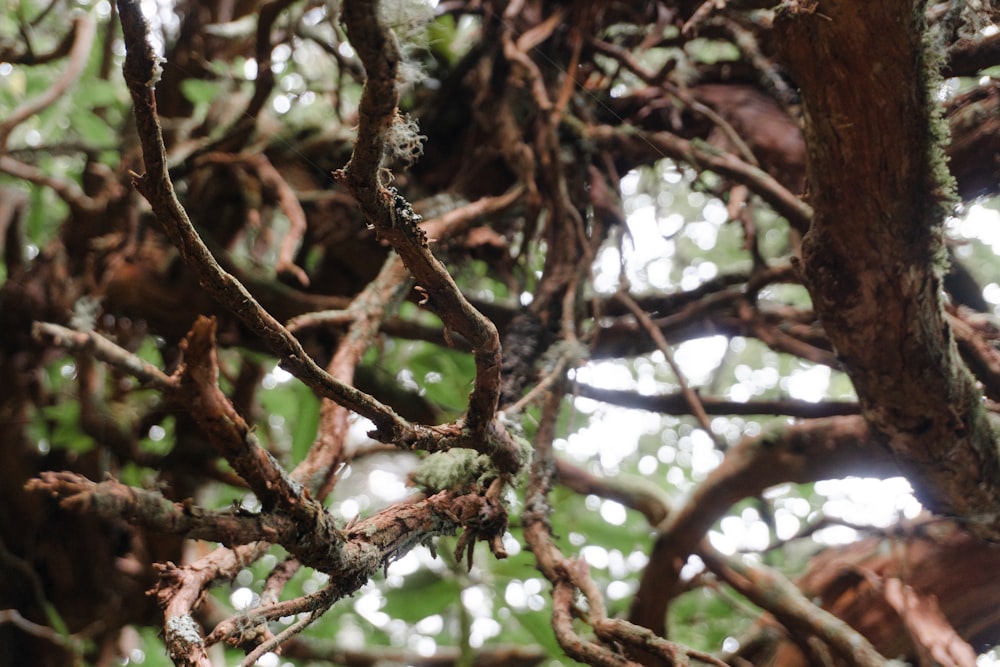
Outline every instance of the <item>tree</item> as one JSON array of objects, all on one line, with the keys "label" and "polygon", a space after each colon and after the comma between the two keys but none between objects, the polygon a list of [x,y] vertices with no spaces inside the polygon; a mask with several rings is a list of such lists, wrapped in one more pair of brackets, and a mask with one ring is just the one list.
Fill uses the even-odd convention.
[{"label": "tree", "polygon": [[[994,422],[1000,387],[993,252],[959,221],[970,209],[987,219],[998,185],[1000,36],[985,3],[821,0],[625,3],[384,0],[148,3],[21,0],[0,19],[0,227],[3,231],[1,370],[0,659],[5,664],[310,664],[536,664],[551,659],[591,664],[878,665],[897,658],[914,664],[969,665],[999,642],[1000,451]],[[840,545],[812,537],[842,520],[823,511],[822,479],[905,476],[928,513],[881,526],[853,524],[856,540]],[[737,554],[724,543],[734,529],[764,532]],[[708,338],[720,354],[691,369]]]}]

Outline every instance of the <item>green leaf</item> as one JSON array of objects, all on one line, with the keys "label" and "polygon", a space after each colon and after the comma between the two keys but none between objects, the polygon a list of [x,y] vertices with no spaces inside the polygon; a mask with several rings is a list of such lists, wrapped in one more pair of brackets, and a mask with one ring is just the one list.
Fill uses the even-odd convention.
[{"label": "green leaf", "polygon": [[[679,597],[671,606],[670,623],[670,636],[679,643],[710,651],[718,650],[727,636],[740,635],[750,624],[752,620],[744,616],[728,602],[706,589],[699,589]],[[730,592],[734,599],[744,599],[738,593]],[[746,608],[752,608],[752,604],[746,601]]]},{"label": "green leaf", "polygon": [[317,434],[320,415],[321,400],[308,387],[300,383],[295,383],[293,392],[295,396],[297,409],[292,429],[292,452],[293,460],[298,462],[303,460],[314,443]]},{"label": "green leaf", "polygon": [[51,437],[51,446],[79,453],[86,452],[94,446],[94,441],[89,436],[82,434],[80,426],[80,407],[77,401],[67,401],[42,408],[41,412],[44,418],[53,422]]},{"label": "green leaf", "polygon": [[87,109],[83,108],[75,108],[70,114],[69,118],[71,125],[87,143],[102,146],[112,144],[115,140],[115,132],[104,119]]},{"label": "green leaf", "polygon": [[537,643],[551,656],[560,656],[560,660],[568,660],[555,637],[552,627],[551,611],[546,609],[541,611],[518,611],[512,614],[519,624],[531,637]]},{"label": "green leaf", "polygon": [[219,82],[196,79],[186,79],[181,82],[180,87],[183,94],[189,101],[195,104],[206,104],[211,102],[217,98],[222,91]]},{"label": "green leaf", "polygon": [[138,630],[141,641],[141,650],[143,654],[142,667],[172,667],[173,663],[160,636],[162,629],[151,627],[139,627]]},{"label": "green leaf", "polygon": [[59,199],[50,188],[32,187],[30,191],[30,203],[26,228],[26,235],[36,246],[41,247],[51,238],[53,232],[57,229],[59,222],[68,212],[68,206],[63,200]]},{"label": "green leaf", "polygon": [[457,59],[457,54],[451,49],[457,33],[455,18],[450,14],[443,14],[427,26],[428,38],[428,43],[433,51],[444,59],[450,64],[454,64]]},{"label": "green leaf", "polygon": [[385,591],[387,601],[383,611],[392,617],[411,623],[441,612],[460,600],[461,586],[457,579],[450,577],[442,577],[428,570],[421,570],[406,577],[404,586],[399,589]]},{"label": "green leaf", "polygon": [[123,92],[119,85],[111,81],[99,79],[93,79],[78,87],[74,93],[75,103],[81,107],[87,108],[104,107],[119,103],[123,98]]},{"label": "green leaf", "polygon": [[315,440],[319,421],[321,403],[319,398],[308,387],[296,381],[281,384],[260,393],[260,402],[266,414],[282,416],[287,429],[285,439],[274,445],[284,452],[289,445],[292,462],[299,462],[304,459]]}]

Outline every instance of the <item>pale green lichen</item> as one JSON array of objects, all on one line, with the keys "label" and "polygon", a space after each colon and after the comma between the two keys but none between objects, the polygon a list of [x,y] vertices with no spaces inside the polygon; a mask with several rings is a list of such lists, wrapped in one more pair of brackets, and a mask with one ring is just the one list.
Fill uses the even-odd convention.
[{"label": "pale green lichen", "polygon": [[509,429],[508,432],[515,443],[518,447],[518,456],[519,470],[523,472],[527,470],[531,463],[534,451],[532,444],[520,433],[519,429]]},{"label": "pale green lichen", "polygon": [[570,340],[561,339],[550,345],[542,356],[539,369],[546,373],[551,372],[560,361],[571,367],[581,366],[590,360],[590,348],[578,340],[568,341]]},{"label": "pale green lichen", "polygon": [[101,308],[101,298],[93,296],[84,295],[77,300],[73,305],[73,313],[70,320],[71,327],[79,331],[87,331],[95,328],[97,319],[100,314]]},{"label": "pale green lichen", "polygon": [[378,3],[379,19],[396,34],[398,41],[409,43],[415,43],[415,46],[424,46],[427,39],[427,26],[435,17],[434,5],[423,0],[384,0]]},{"label": "pale green lichen", "polygon": [[474,484],[485,486],[499,475],[489,456],[470,449],[456,448],[447,451],[434,453],[422,459],[410,476],[412,482],[426,493],[434,493],[442,490],[458,488]]},{"label": "pale green lichen", "polygon": [[426,78],[426,74],[417,55],[429,49],[429,39],[428,26],[435,18],[434,6],[424,0],[384,0],[378,3],[378,7],[381,23],[391,29],[396,38],[402,58],[397,68],[397,80],[404,93],[412,86]]},{"label": "pale green lichen", "polygon": [[[434,493],[444,490],[467,488],[471,486],[485,488],[499,478],[511,484],[530,467],[533,451],[531,443],[524,437],[519,425],[513,422],[500,413],[497,420],[486,429],[478,450],[459,445],[446,450],[433,453],[423,458],[409,477],[412,483],[426,493]],[[494,457],[499,459],[500,469]]]},{"label": "pale green lichen", "polygon": [[920,73],[928,132],[927,142],[928,146],[926,181],[924,191],[927,195],[927,223],[931,230],[933,267],[939,275],[948,269],[949,261],[940,230],[946,219],[954,214],[959,201],[956,192],[956,181],[949,168],[945,148],[950,141],[950,126],[938,97],[943,84],[940,72],[946,56],[939,40],[927,27],[922,3],[916,3],[913,18],[922,34],[920,53]]}]

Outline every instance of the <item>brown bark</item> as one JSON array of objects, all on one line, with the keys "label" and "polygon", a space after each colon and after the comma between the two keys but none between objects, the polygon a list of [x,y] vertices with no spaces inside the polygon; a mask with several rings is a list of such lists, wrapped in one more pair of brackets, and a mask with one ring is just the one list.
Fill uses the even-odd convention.
[{"label": "brown bark", "polygon": [[[923,520],[841,547],[828,549],[813,558],[806,573],[797,582],[802,591],[866,635],[883,655],[897,656],[914,664],[975,665],[974,651],[993,645],[1000,622],[995,602],[1000,592],[1000,583],[994,575],[998,551],[950,521]],[[773,619],[763,619],[749,636],[740,639],[744,646],[733,655],[761,667],[801,667],[810,664],[802,653],[781,631],[773,633]],[[909,601],[900,602],[904,594]]]},{"label": "brown bark", "polygon": [[[923,4],[905,1],[864,4],[834,1],[789,4],[776,20],[785,60],[802,91],[805,119],[809,197],[814,209],[812,225],[802,244],[802,273],[818,315],[858,393],[865,417],[886,439],[918,490],[919,497],[934,511],[964,517],[983,538],[1000,539],[996,508],[1000,502],[1000,451],[975,381],[960,359],[940,300],[943,253],[941,233],[950,183],[941,148],[944,130],[929,89],[936,79],[924,47]],[[877,321],[879,345],[872,345],[871,331]]]}]

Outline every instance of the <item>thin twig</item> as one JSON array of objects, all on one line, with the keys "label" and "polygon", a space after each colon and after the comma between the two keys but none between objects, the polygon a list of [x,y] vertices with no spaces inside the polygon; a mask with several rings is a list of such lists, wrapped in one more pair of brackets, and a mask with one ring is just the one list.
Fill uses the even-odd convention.
[{"label": "thin twig", "polygon": [[785,217],[794,228],[803,233],[808,231],[812,216],[812,208],[782,185],[768,173],[733,154],[719,151],[702,142],[690,141],[668,132],[647,133],[637,129],[606,126],[594,126],[586,130],[587,136],[601,146],[613,150],[627,150],[633,153],[641,152],[682,161],[699,169],[709,169],[743,184],[769,204],[776,212]]},{"label": "thin twig", "polygon": [[522,515],[525,539],[530,546],[538,568],[553,585],[552,597],[553,605],[552,626],[559,644],[570,657],[596,667],[637,667],[637,663],[632,662],[600,643],[592,641],[579,634],[573,626],[573,608],[577,587],[573,582],[574,577],[577,581],[587,577],[585,573],[569,574],[573,567],[554,542],[549,519],[551,509],[548,500],[555,464],[552,442],[555,436],[555,426],[565,389],[565,382],[556,384],[548,394],[542,409],[542,416],[535,438],[535,452],[525,499],[525,509]]},{"label": "thin twig", "polygon": [[[844,401],[834,400],[813,402],[789,398],[772,400],[767,399],[751,400],[743,402],[699,395],[698,400],[708,415],[780,415],[804,419],[860,414],[860,405],[855,401]],[[690,414],[690,407],[683,393],[659,394],[642,394],[636,391],[609,389],[578,382],[574,386],[580,396],[619,406],[669,414]]]},{"label": "thin twig", "polygon": [[[615,59],[650,86],[660,87],[694,111],[702,115],[717,126],[738,151],[746,162],[756,167],[760,166],[752,151],[732,125],[711,108],[692,97],[690,93],[663,79],[662,73],[653,73],[638,61],[631,52],[615,44],[591,37],[589,43],[602,53]],[[717,0],[708,0],[708,4]]]},{"label": "thin twig", "polygon": [[301,286],[308,287],[310,281],[305,271],[294,263],[295,252],[303,236],[307,230],[307,218],[296,192],[275,167],[264,153],[249,155],[212,152],[199,157],[197,163],[209,162],[213,163],[242,165],[254,169],[257,173],[262,188],[273,193],[279,207],[289,222],[289,228],[283,235],[278,250],[275,271],[280,274],[285,273],[291,274]]},{"label": "thin twig", "polygon": [[618,300],[627,307],[654,342],[659,350],[664,356],[674,375],[691,412],[707,435],[713,440],[720,451],[727,450],[727,444],[712,430],[710,421],[705,409],[696,393],[691,389],[674,357],[672,348],[660,329],[656,325],[649,316],[635,301],[628,293],[619,291],[617,295]]},{"label": "thin twig", "polygon": [[337,587],[331,584],[313,593],[301,596],[291,600],[281,601],[268,605],[251,608],[218,624],[205,640],[207,645],[211,645],[227,639],[239,633],[243,627],[256,625],[269,621],[302,613],[328,609],[343,594]]},{"label": "thin twig", "polygon": [[68,179],[64,179],[48,174],[34,165],[26,163],[4,154],[0,154],[0,171],[20,179],[49,188],[73,209],[80,211],[92,211],[97,209],[97,202],[92,198],[86,195],[76,182]]},{"label": "thin twig", "polygon": [[682,34],[689,37],[695,34],[699,25],[703,22],[715,11],[720,11],[725,8],[726,0],[705,0],[685,23],[681,30]]},{"label": "thin twig", "polygon": [[325,610],[316,610],[314,611],[269,639],[263,642],[246,655],[244,659],[240,662],[241,667],[249,667],[257,663],[260,657],[279,646],[295,635],[298,634],[320,617]]},{"label": "thin twig", "polygon": [[50,337],[55,344],[74,352],[91,354],[97,359],[134,377],[144,384],[166,391],[176,391],[181,386],[177,377],[167,375],[153,365],[112,342],[94,331],[82,332],[53,323],[35,322],[33,326],[33,334],[37,341]]},{"label": "thin twig", "polygon": [[73,636],[61,634],[49,627],[35,623],[27,619],[16,609],[0,609],[0,625],[7,623],[32,636],[45,640],[79,655],[83,653],[83,642]]}]

